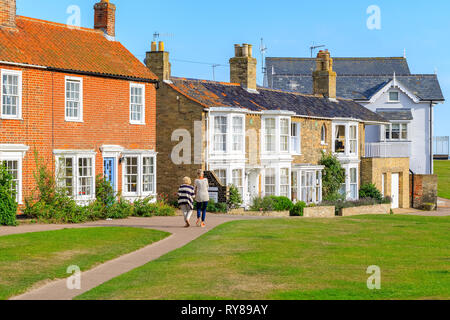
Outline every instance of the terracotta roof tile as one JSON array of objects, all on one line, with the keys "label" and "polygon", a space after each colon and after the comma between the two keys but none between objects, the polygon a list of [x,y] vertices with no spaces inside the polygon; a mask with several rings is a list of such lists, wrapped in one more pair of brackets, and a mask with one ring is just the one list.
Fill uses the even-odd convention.
[{"label": "terracotta roof tile", "polygon": [[72,27],[62,24],[25,17],[17,16],[16,20],[18,31],[13,31],[6,29],[0,29],[0,61],[19,63],[72,71],[93,73],[107,75],[120,76],[152,80],[158,78],[120,43],[106,39],[101,31],[92,29]]}]

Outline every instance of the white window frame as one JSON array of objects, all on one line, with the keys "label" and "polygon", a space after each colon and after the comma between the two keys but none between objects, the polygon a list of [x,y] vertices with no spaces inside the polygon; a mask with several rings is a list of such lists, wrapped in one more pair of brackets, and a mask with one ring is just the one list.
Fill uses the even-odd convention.
[{"label": "white window frame", "polygon": [[[358,164],[346,164],[342,166],[345,171],[345,182],[343,185],[343,187],[345,183],[345,196],[346,200],[359,200],[360,175],[359,166]],[[356,198],[354,199],[351,196],[351,184],[352,186],[350,172],[351,169],[356,169],[356,174],[357,184],[356,182],[357,187]]]},{"label": "white window frame", "polygon": [[[12,70],[1,69],[0,76],[0,119],[22,120],[22,71]],[[18,78],[18,104],[16,112],[16,115],[9,115],[3,114],[3,77],[4,75],[8,75],[17,76]]]},{"label": "white window frame", "polygon": [[[322,183],[322,169],[310,168],[306,168],[297,171],[298,176],[297,177],[298,184],[297,191],[298,189],[298,194],[297,198],[302,201],[308,204],[314,203],[318,203],[322,202],[322,194],[323,190]],[[312,183],[310,183],[310,179],[307,178],[312,176]],[[308,199],[308,194],[311,194],[311,200]],[[304,194],[307,194],[305,199]]]},{"label": "white window frame", "polygon": [[[244,170],[240,168],[236,168],[232,169],[232,185],[234,185],[238,190],[239,191],[242,198],[244,197]],[[240,173],[240,176],[235,176],[236,171]],[[236,180],[240,180],[240,183],[236,183]]]},{"label": "white window frame", "polygon": [[[261,146],[262,154],[267,155],[279,154],[288,155],[292,154],[291,145],[291,117],[276,115],[266,115],[261,118],[262,125],[261,123]],[[266,123],[267,120],[274,120],[275,126],[273,136],[274,140],[273,145],[273,149],[268,150],[267,145],[267,136],[266,132],[267,128]],[[281,150],[281,139],[282,135],[281,128],[281,120],[286,120],[288,124],[288,128],[287,143],[287,150]]]},{"label": "white window frame", "polygon": [[[139,198],[153,196],[157,194],[156,190],[157,184],[157,163],[156,154],[152,153],[123,153],[122,170],[122,193],[124,197],[131,198]],[[137,188],[137,192],[128,192],[126,189],[126,173],[127,159],[132,157],[138,158]],[[153,184],[153,192],[143,192],[143,158],[153,158],[153,177],[154,175]]]},{"label": "white window frame", "polygon": [[[232,152],[235,153],[242,153],[244,150],[245,130],[244,132],[245,126],[245,118],[242,116],[233,115],[231,118],[231,125],[232,145]],[[235,127],[234,123],[235,119],[241,119],[239,120],[243,123],[242,124],[241,132],[237,132],[237,133],[234,131]],[[240,148],[236,149],[235,148],[236,139],[240,139]]]},{"label": "white window frame", "polygon": [[327,145],[327,128],[325,124],[323,124],[321,128],[321,145]]},{"label": "white window frame", "polygon": [[[262,135],[263,145],[263,149],[265,153],[273,153],[277,151],[277,117],[264,117],[263,119],[262,117],[263,125],[262,123],[263,130]],[[267,127],[266,122],[269,120],[273,120],[274,124],[274,128],[273,129],[274,131],[271,135],[267,134]],[[271,148],[269,150],[267,143],[267,136],[269,136],[273,137],[273,144],[270,144]]]},{"label": "white window frame", "polygon": [[[264,190],[263,188],[264,196],[278,195],[277,194],[277,169],[275,168],[266,168],[264,172],[263,182],[264,184]],[[267,178],[273,176],[273,184],[272,183],[268,184],[267,182]],[[269,193],[267,192],[267,188],[268,186],[272,187],[273,186],[273,193]],[[271,174],[269,175],[266,173],[270,172]]]},{"label": "white window frame", "polygon": [[[59,151],[55,151],[56,169],[55,175],[58,183],[61,187],[63,184],[63,182],[58,180],[61,178],[60,173],[63,169],[60,164],[60,160],[63,159],[71,158],[73,166],[72,169],[73,173],[72,178],[72,189],[73,187],[72,195],[68,195],[76,201],[87,202],[94,200],[96,197],[96,156],[95,152]],[[92,179],[91,189],[92,189],[91,195],[84,196],[79,194],[80,190],[79,189],[80,186],[79,181],[80,177],[79,172],[79,160],[84,158],[91,159],[92,173],[91,177]]]},{"label": "white window frame", "polygon": [[[388,92],[388,102],[392,102],[391,103],[393,102],[396,103],[400,102],[400,92],[395,90],[392,90]],[[398,99],[396,100],[392,100],[391,97],[391,93],[397,93],[398,97]]]},{"label": "white window frame", "polygon": [[[65,76],[64,89],[64,100],[65,98],[64,111],[65,121],[70,122],[83,122],[83,103],[84,99],[83,94],[84,90],[83,89],[83,78],[79,77]],[[67,83],[69,82],[71,81],[75,82],[75,81],[80,83],[80,87],[79,98],[80,96],[79,104],[78,117],[68,117],[67,114],[67,102],[68,104],[67,95]]]},{"label": "white window frame", "polygon": [[23,204],[22,195],[23,182],[22,169],[22,164],[23,160],[21,155],[15,153],[7,154],[3,153],[0,157],[0,164],[3,164],[3,162],[12,161],[17,161],[17,175],[16,196],[16,202],[19,204]]},{"label": "white window frame", "polygon": [[[280,168],[279,172],[280,180],[279,178],[280,184],[280,193],[279,191],[280,196],[284,196],[290,199],[291,199],[291,172],[290,168]],[[283,183],[283,177],[282,173],[283,169],[285,172],[287,169],[287,175],[285,176],[286,180],[287,183]],[[287,189],[285,194],[282,191],[282,187],[284,187]]]},{"label": "white window frame", "polygon": [[[406,121],[390,121],[392,122],[388,125],[381,125],[380,128],[381,128],[380,133],[381,137],[381,141],[395,142],[402,141],[409,141],[410,133],[410,122]],[[392,136],[392,126],[395,124],[400,126],[400,133],[399,131],[400,138],[398,139],[393,139]],[[402,129],[405,124],[406,126],[406,139],[402,138],[403,129]],[[389,131],[389,138],[386,138],[386,132]]]},{"label": "white window frame", "polygon": [[[225,186],[229,185],[228,184],[227,169],[228,168],[214,168],[216,169],[212,170],[216,175],[220,182],[221,183]],[[224,175],[223,177],[217,173],[221,172],[225,174]],[[223,178],[225,178],[225,182],[224,180]]]},{"label": "white window frame", "polygon": [[[301,155],[301,123],[292,121],[291,120],[291,153],[295,155]],[[294,132],[295,136],[292,135]]]},{"label": "white window frame", "polygon": [[[359,124],[356,122],[333,122],[332,127],[332,149],[333,153],[338,155],[339,156],[353,157],[358,157],[359,153]],[[337,127],[340,126],[344,126],[345,128],[345,149],[343,153],[341,152],[336,152],[336,141]],[[350,127],[352,127],[353,126],[357,127],[356,128],[356,153],[351,153],[350,140],[351,142],[350,135]]]},{"label": "white window frame", "polygon": [[[350,124],[348,127],[348,150],[349,154],[354,155],[358,155],[358,146],[359,148],[358,139],[359,141],[358,136],[359,132],[358,131],[358,125],[354,124]],[[352,131],[352,128],[355,128],[355,137],[353,140],[351,136]],[[352,143],[353,143],[355,148],[354,152],[352,152]]]},{"label": "white window frame", "polygon": [[[278,120],[279,132],[279,143],[280,153],[289,153],[291,152],[290,148],[291,142],[291,122],[290,118],[282,117]],[[287,123],[286,128],[287,126],[287,134],[283,134],[281,125],[282,121]],[[282,150],[282,137],[286,139],[287,146],[286,144],[286,149]]]},{"label": "white window frame", "polygon": [[[134,82],[130,83],[129,92],[129,116],[130,124],[137,125],[145,125],[146,123],[146,99],[145,84],[139,83],[132,83]],[[137,88],[142,89],[142,102],[141,119],[139,120],[133,120],[132,117],[132,98],[131,100],[132,94],[132,88]]]},{"label": "white window frame", "polygon": [[[229,117],[226,115],[215,115],[213,118],[213,133],[212,131],[213,137],[213,141],[212,139],[214,153],[222,153],[220,154],[227,153],[227,152],[229,148],[228,138],[229,132]],[[216,120],[219,119],[224,119],[226,123],[225,124],[221,123],[220,122],[221,127],[224,126],[225,128],[225,132],[220,132],[216,131]],[[221,139],[225,139],[222,141],[225,145],[223,150],[222,146],[221,148],[217,148],[218,144],[216,142],[216,137],[219,137],[219,135]]]}]

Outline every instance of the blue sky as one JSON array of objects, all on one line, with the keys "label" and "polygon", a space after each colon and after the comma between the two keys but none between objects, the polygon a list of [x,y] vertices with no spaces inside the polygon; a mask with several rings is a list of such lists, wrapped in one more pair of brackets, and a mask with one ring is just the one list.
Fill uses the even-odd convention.
[{"label": "blue sky", "polygon": [[[450,21],[448,17],[450,10],[450,0],[415,1],[399,0],[350,0],[340,1],[332,0],[312,1],[296,0],[260,1],[246,0],[209,1],[199,0],[192,1],[180,0],[110,0],[117,5],[116,24],[117,39],[142,61],[156,30],[166,44],[166,50],[171,53],[173,75],[193,78],[212,79],[212,67],[206,64],[188,63],[180,60],[218,64],[223,65],[216,68],[215,80],[229,81],[228,60],[234,55],[234,43],[252,43],[255,47],[255,54],[261,71],[259,48],[260,39],[263,38],[268,49],[267,56],[288,57],[309,57],[311,43],[325,44],[334,57],[403,56],[405,48],[411,72],[416,73],[433,73],[437,70],[442,89],[449,102],[437,106],[435,110],[435,135],[450,135],[450,127],[447,122],[450,118]],[[97,0],[17,0],[18,14],[48,20],[66,23],[69,16],[66,9],[73,4],[81,8],[81,26],[93,27],[93,6]],[[377,5],[381,10],[381,30],[369,30],[365,24],[369,16],[366,11],[370,5]],[[259,78],[261,83],[262,75],[260,71]]]}]

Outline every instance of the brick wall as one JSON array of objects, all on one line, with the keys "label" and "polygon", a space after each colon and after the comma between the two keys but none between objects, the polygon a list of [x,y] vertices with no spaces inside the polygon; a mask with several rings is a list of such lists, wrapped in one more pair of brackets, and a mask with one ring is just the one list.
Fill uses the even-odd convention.
[{"label": "brick wall", "polygon": [[429,203],[434,204],[437,208],[438,189],[438,179],[437,175],[414,175],[414,186],[413,183],[413,177],[411,174],[409,179],[410,189],[410,196],[413,200],[412,207],[414,208],[421,209],[424,204]]},{"label": "brick wall", "polygon": [[409,198],[410,194],[409,189],[409,158],[361,158],[361,168],[360,176],[361,184],[374,183],[378,190],[382,191],[382,175],[386,174],[384,190],[385,188],[385,196],[391,196],[391,181],[392,173],[399,173],[399,187],[400,191],[399,196],[399,206],[402,208],[410,208],[410,203]]},{"label": "brick wall", "polygon": [[[31,147],[23,161],[23,197],[29,196],[35,185],[33,175],[35,170],[34,151],[36,150],[50,168],[54,169],[53,149],[70,149],[93,150],[97,152],[96,161],[96,174],[103,174],[103,161],[101,152],[99,148],[103,145],[119,145],[128,149],[137,149],[156,150],[156,90],[153,84],[146,84],[146,125],[130,125],[129,120],[130,81],[53,72],[39,69],[22,68],[0,65],[2,69],[22,71],[23,92],[22,97],[22,110],[23,120],[0,120],[0,143],[7,144],[24,144]],[[65,122],[65,76],[79,77],[83,78],[83,123]],[[118,180],[118,187],[121,188],[121,169],[119,165]]]},{"label": "brick wall", "polygon": [[[293,164],[300,164],[304,163],[311,164],[318,164],[322,156],[322,151],[331,152],[332,148],[332,122],[328,120],[321,120],[302,118],[294,117],[291,121],[300,123],[301,133],[301,156],[294,156]],[[321,131],[323,125],[325,125],[327,134],[326,136],[327,140],[324,146],[321,142]]]},{"label": "brick wall", "polygon": [[13,28],[17,25],[15,23],[16,11],[16,0],[0,0],[0,27],[9,27]]}]

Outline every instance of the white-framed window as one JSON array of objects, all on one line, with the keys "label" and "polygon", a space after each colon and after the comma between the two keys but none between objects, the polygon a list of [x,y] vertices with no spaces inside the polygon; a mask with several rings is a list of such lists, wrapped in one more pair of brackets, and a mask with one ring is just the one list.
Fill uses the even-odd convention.
[{"label": "white-framed window", "polygon": [[123,160],[123,193],[125,197],[145,197],[156,194],[156,157],[152,154],[125,154]]},{"label": "white-framed window", "polygon": [[335,147],[335,152],[338,153],[345,153],[346,149],[346,126],[344,125],[337,125],[335,128],[335,139],[334,143]]},{"label": "white-framed window", "polygon": [[95,197],[95,154],[82,154],[70,153],[64,154],[60,153],[56,155],[57,167],[56,175],[59,186],[65,189],[68,195],[72,197],[76,200],[84,201],[93,200]]},{"label": "white-framed window", "polygon": [[83,121],[83,79],[78,77],[65,77],[65,120],[79,122]]},{"label": "white-framed window", "polygon": [[291,200],[295,202],[298,201],[299,198],[298,193],[298,183],[299,183],[298,179],[299,171],[292,171],[291,174]]},{"label": "white-framed window", "polygon": [[21,159],[17,158],[15,159],[9,159],[1,161],[5,167],[12,178],[11,185],[11,190],[15,192],[14,193],[16,198],[16,202],[19,203],[21,199],[20,200],[20,196],[22,187],[21,162]]},{"label": "white-framed window", "polygon": [[236,152],[241,152],[243,151],[244,141],[244,118],[240,116],[235,116],[233,117],[232,118],[232,124],[233,144],[233,151]]},{"label": "white-framed window", "polygon": [[399,102],[400,98],[400,93],[397,91],[390,91],[389,94],[389,102]]},{"label": "white-framed window", "polygon": [[215,173],[217,177],[220,181],[223,186],[227,186],[227,170],[225,169],[215,169],[214,172]]},{"label": "white-framed window", "polygon": [[289,119],[283,118],[281,119],[280,120],[280,151],[283,152],[289,152],[290,129],[289,124],[290,123]]},{"label": "white-framed window", "polygon": [[358,152],[358,140],[357,136],[358,132],[357,127],[356,125],[350,125],[349,130],[350,130],[349,139],[350,153],[353,154],[357,154]]},{"label": "white-framed window", "polygon": [[301,138],[300,123],[296,122],[292,122],[291,125],[291,152],[295,154],[301,154]]},{"label": "white-framed window", "polygon": [[350,198],[353,200],[357,200],[359,196],[358,193],[358,172],[357,168],[350,168]]},{"label": "white-framed window", "polygon": [[265,140],[264,150],[267,152],[275,152],[276,150],[276,119],[274,118],[265,118],[264,121],[264,142]]},{"label": "white-framed window", "polygon": [[280,196],[282,196],[290,198],[290,184],[289,180],[290,176],[290,172],[289,168],[284,168],[280,169]]},{"label": "white-framed window", "polygon": [[321,144],[324,145],[326,144],[327,138],[327,131],[326,126],[324,123],[321,129]]},{"label": "white-framed window", "polygon": [[228,118],[225,116],[215,116],[214,119],[214,151],[219,152],[226,152],[227,150],[227,142],[228,122]]},{"label": "white-framed window", "polygon": [[0,106],[1,118],[6,119],[22,119],[22,71],[5,70],[1,70],[0,85],[1,90],[0,93]]},{"label": "white-framed window", "polygon": [[138,124],[140,125],[145,124],[145,84],[130,83],[130,124]]},{"label": "white-framed window", "polygon": [[265,170],[265,195],[266,196],[276,195],[276,174],[275,169],[271,168]]},{"label": "white-framed window", "polygon": [[232,172],[232,176],[233,184],[239,191],[241,196],[243,196],[244,189],[243,186],[243,170],[241,169],[233,169]]},{"label": "white-framed window", "polygon": [[308,168],[310,169],[296,170],[292,172],[292,201],[302,201],[308,204],[315,203],[320,203],[322,200],[322,169],[316,168]]},{"label": "white-framed window", "polygon": [[408,123],[390,123],[392,124],[382,126],[382,139],[391,141],[408,140]]}]

